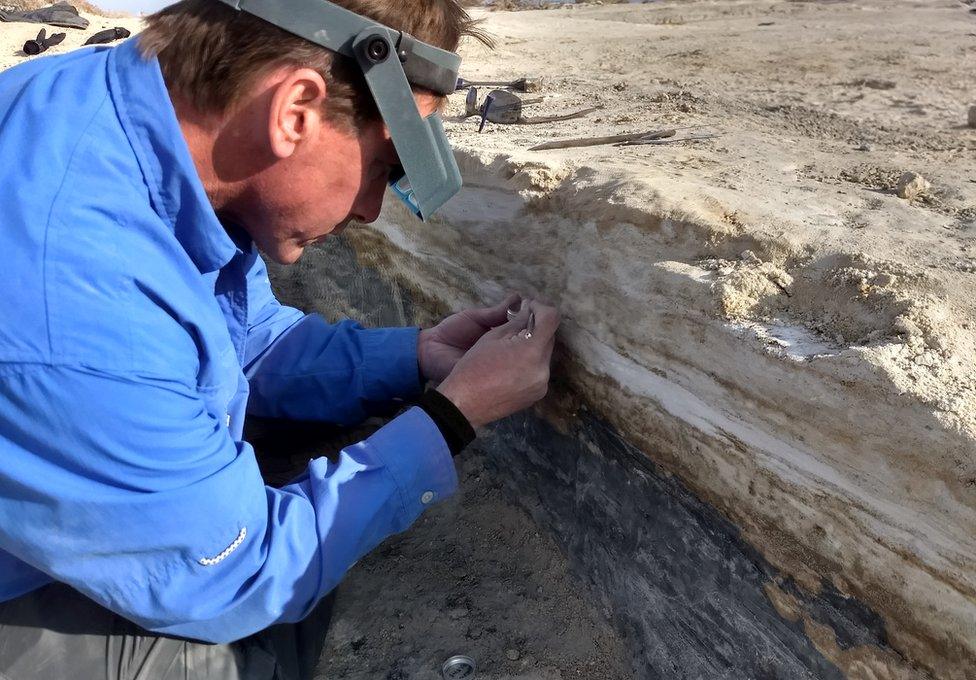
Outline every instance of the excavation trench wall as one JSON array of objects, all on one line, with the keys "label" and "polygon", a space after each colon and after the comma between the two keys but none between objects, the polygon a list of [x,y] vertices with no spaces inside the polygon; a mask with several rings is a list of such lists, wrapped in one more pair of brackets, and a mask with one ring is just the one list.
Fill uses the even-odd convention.
[{"label": "excavation trench wall", "polygon": [[[569,177],[542,166],[460,154],[467,187],[431,224],[419,224],[400,207],[388,205],[379,221],[311,251],[293,268],[271,270],[284,299],[331,317],[348,314],[371,324],[426,323],[465,305],[497,302],[507,289],[542,296],[558,304],[564,316],[555,359],[553,390],[539,408],[499,424],[483,436],[493,452],[493,472],[557,539],[628,638],[641,677],[720,678],[971,678],[976,657],[976,575],[974,571],[974,489],[966,484],[974,461],[972,432],[925,396],[902,387],[894,357],[914,341],[896,327],[914,311],[894,297],[852,297],[849,278],[871,266],[844,252],[799,253],[784,240],[747,235],[733,223],[684,213],[655,193],[579,170]],[[811,320],[828,314],[849,338],[820,330]]]}]

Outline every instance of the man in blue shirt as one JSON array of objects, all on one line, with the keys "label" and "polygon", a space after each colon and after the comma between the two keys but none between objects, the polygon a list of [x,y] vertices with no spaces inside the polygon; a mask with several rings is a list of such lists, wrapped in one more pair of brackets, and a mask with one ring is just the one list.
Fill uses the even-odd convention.
[{"label": "man in blue shirt", "polygon": [[[7,294],[0,301],[0,678],[306,677],[323,631],[297,623],[328,620],[320,604],[352,564],[386,537],[409,526],[426,506],[454,492],[457,483],[452,457],[468,439],[465,431],[527,407],[545,395],[557,318],[555,309],[532,300],[461,312],[431,329],[365,329],[348,320],[334,325],[276,302],[258,248],[279,263],[294,262],[306,246],[341,231],[350,220],[376,220],[397,153],[360,79],[328,51],[209,0],[184,0],[148,19],[145,33],[115,48],[94,48],[32,61],[0,75],[0,242]],[[280,489],[265,486],[242,430],[246,414],[355,424],[390,401],[417,399],[426,380],[438,390],[332,461],[314,458],[303,475]],[[452,52],[472,25],[454,0],[348,0],[340,4]],[[425,115],[440,106],[437,95],[417,90],[416,105]]]}]

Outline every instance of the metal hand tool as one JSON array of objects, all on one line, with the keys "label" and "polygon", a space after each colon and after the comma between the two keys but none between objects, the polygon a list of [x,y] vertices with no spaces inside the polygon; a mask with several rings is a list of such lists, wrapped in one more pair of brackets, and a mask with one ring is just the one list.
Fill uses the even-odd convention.
[{"label": "metal hand tool", "polygon": [[487,86],[508,88],[521,92],[534,92],[540,89],[541,84],[537,79],[523,78],[512,81],[469,81],[463,78],[458,78],[456,87],[456,91],[469,88],[473,86]]}]

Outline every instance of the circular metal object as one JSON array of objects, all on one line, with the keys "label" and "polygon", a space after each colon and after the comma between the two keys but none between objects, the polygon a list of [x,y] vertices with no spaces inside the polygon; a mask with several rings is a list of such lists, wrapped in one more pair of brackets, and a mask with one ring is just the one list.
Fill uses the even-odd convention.
[{"label": "circular metal object", "polygon": [[369,40],[366,51],[368,58],[375,63],[384,61],[388,56],[390,52],[390,45],[384,38],[376,37]]},{"label": "circular metal object", "polygon": [[444,680],[466,680],[474,677],[476,669],[475,661],[470,657],[463,655],[455,655],[445,661],[442,667],[441,673]]},{"label": "circular metal object", "polygon": [[510,320],[514,318],[517,316],[517,312],[512,310],[513,309],[507,309],[506,312],[507,319]]},{"label": "circular metal object", "polygon": [[532,338],[532,333],[526,329],[523,329],[519,334],[522,338],[527,340]]}]

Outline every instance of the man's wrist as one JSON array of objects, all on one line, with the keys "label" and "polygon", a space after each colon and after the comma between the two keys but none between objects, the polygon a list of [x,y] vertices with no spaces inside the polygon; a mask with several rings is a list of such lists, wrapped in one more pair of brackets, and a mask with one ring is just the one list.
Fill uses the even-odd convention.
[{"label": "man's wrist", "polygon": [[474,429],[466,417],[450,399],[434,389],[429,389],[414,404],[423,409],[439,429],[453,456],[456,456],[477,437]]}]

